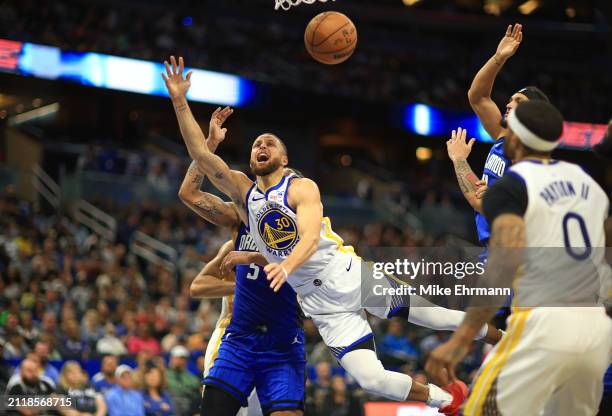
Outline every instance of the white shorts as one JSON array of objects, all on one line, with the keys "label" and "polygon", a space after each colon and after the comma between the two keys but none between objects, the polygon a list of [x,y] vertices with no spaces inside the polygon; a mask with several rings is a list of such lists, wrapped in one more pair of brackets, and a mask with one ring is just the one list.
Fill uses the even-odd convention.
[{"label": "white shorts", "polygon": [[603,308],[558,308],[523,309],[514,311],[508,320],[508,331],[487,357],[470,389],[470,394],[462,413],[467,416],[480,415],[517,415],[526,416],[543,414],[548,415],[584,416],[597,414],[603,391],[603,376],[610,363],[610,349],[612,345],[612,322],[607,316]]},{"label": "white shorts", "polygon": [[365,311],[381,318],[386,319],[392,309],[402,306],[402,302],[406,302],[406,298],[389,295],[387,290],[385,295],[377,296],[368,296],[373,292],[372,287],[377,284],[377,293],[383,293],[382,288],[391,288],[396,286],[386,278],[374,279],[371,264],[363,262],[360,258],[352,254],[338,252],[324,271],[320,286],[310,293],[299,299],[303,312],[312,319],[327,346],[331,348],[337,356],[336,351],[344,349],[357,343],[371,335],[372,331],[368,322]]}]

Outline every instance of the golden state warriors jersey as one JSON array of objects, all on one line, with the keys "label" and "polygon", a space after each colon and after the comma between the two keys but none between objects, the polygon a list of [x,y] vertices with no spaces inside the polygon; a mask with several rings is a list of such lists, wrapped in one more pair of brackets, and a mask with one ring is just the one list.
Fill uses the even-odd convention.
[{"label": "golden state warriors jersey", "polygon": [[[297,177],[292,174],[283,177],[278,184],[263,192],[254,184],[247,194],[246,201],[248,210],[249,228],[254,241],[258,249],[270,263],[280,263],[290,255],[299,240],[297,224],[297,216],[293,208],[289,206],[287,199],[288,190],[291,181]],[[288,282],[300,296],[311,292],[313,281],[315,286],[324,280],[323,272],[338,251],[347,252],[352,252],[352,247],[343,247],[343,240],[332,231],[330,222],[328,218],[323,218],[320,231],[320,238],[317,250],[314,255],[297,270],[288,277]]]}]

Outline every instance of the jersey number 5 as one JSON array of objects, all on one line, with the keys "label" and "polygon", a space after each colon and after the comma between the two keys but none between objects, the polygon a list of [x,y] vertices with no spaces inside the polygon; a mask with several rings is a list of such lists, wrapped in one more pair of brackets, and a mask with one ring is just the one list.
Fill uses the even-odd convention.
[{"label": "jersey number 5", "polygon": [[258,276],[261,269],[260,266],[254,263],[252,263],[249,265],[250,269],[249,273],[246,276],[246,278],[252,280],[256,280]]}]

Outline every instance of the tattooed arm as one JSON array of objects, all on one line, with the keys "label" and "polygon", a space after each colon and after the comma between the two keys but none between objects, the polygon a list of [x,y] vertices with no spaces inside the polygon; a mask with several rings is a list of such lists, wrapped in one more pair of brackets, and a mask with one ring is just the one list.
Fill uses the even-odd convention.
[{"label": "tattooed arm", "polygon": [[242,220],[246,222],[246,215],[245,196],[253,182],[243,173],[231,170],[227,164],[218,156],[212,153],[206,144],[204,135],[189,107],[186,97],[190,84],[191,71],[189,71],[183,79],[184,66],[183,59],[179,58],[178,64],[174,57],[171,57],[171,65],[165,62],[166,72],[162,74],[172,101],[181,132],[191,158],[197,162],[197,166],[200,173],[208,176],[212,183],[221,191],[230,197],[237,207]]},{"label": "tattooed arm", "polygon": [[199,172],[196,162],[192,162],[182,183],[179,192],[179,197],[183,203],[198,215],[207,221],[219,226],[228,227],[237,227],[240,222],[240,218],[234,204],[225,202],[215,195],[201,191],[201,187],[205,177]]},{"label": "tattooed arm", "polygon": [[473,138],[466,143],[467,131],[459,127],[457,131],[453,130],[451,139],[447,141],[447,148],[449,157],[453,163],[459,185],[466,199],[473,209],[482,213],[482,192],[484,184],[474,173],[467,160],[475,140]]}]

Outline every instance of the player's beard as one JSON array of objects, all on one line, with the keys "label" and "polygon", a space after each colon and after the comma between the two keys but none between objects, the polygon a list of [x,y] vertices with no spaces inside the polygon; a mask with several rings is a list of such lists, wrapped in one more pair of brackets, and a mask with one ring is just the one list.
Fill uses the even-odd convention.
[{"label": "player's beard", "polygon": [[265,165],[258,167],[258,163],[256,162],[251,165],[251,169],[254,174],[259,177],[266,176],[272,173],[278,169],[282,166],[281,159],[274,159],[269,161]]}]

